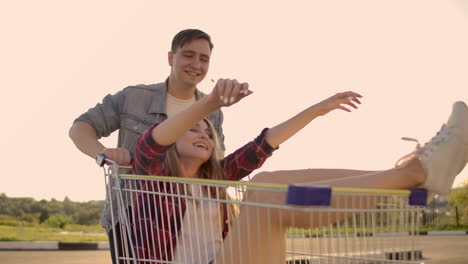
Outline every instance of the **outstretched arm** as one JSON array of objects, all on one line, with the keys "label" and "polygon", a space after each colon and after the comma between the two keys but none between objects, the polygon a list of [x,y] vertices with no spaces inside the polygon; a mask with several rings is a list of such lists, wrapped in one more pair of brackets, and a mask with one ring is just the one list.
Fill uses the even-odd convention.
[{"label": "outstretched arm", "polygon": [[224,79],[219,79],[212,92],[208,96],[204,97],[189,107],[164,121],[159,125],[153,129],[152,134],[153,139],[161,145],[166,146],[172,144],[180,138],[199,121],[212,112],[224,106],[229,106],[238,102],[245,97],[251,94],[252,92],[248,90],[248,83],[240,83],[236,80]]},{"label": "outstretched arm", "polygon": [[323,101],[308,108],[286,121],[268,130],[266,137],[266,141],[274,148],[278,147],[279,145],[287,140],[303,128],[315,118],[326,114],[333,110],[338,109],[349,112],[351,111],[344,105],[347,105],[357,109],[356,103],[360,104],[359,98],[363,96],[353,92],[349,91],[347,92],[339,93]]}]

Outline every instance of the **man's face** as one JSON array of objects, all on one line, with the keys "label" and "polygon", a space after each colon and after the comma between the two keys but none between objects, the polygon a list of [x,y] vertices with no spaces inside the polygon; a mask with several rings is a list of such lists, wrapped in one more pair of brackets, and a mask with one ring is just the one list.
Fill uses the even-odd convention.
[{"label": "man's face", "polygon": [[177,81],[190,86],[195,86],[203,80],[208,71],[211,52],[209,42],[204,39],[196,39],[177,49],[175,53],[169,52],[169,64],[171,67],[171,76]]}]

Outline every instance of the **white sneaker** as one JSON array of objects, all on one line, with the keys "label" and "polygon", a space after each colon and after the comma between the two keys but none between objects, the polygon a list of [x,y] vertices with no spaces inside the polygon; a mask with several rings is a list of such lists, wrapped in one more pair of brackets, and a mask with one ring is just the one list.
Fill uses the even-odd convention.
[{"label": "white sneaker", "polygon": [[455,178],[464,168],[468,161],[468,106],[463,102],[460,101],[453,104],[452,112],[446,124],[443,125],[439,132],[428,142],[421,147],[417,140],[410,138],[401,138],[405,140],[417,141],[418,144],[414,153],[419,159],[426,174],[426,182],[420,187],[426,189],[431,192],[444,196],[449,193]]}]

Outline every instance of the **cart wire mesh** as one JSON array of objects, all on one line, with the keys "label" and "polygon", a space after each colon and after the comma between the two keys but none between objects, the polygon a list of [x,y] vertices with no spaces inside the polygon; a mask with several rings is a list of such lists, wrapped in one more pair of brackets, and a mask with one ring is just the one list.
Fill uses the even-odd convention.
[{"label": "cart wire mesh", "polygon": [[424,190],[399,190],[332,188],[320,186],[271,184],[240,181],[226,181],[160,176],[144,176],[119,173],[119,166],[111,165],[104,168],[107,193],[111,210],[118,210],[118,218],[112,217],[115,254],[119,263],[284,263],[292,264],[325,263],[422,263],[422,255],[418,245],[419,226],[427,195]]}]

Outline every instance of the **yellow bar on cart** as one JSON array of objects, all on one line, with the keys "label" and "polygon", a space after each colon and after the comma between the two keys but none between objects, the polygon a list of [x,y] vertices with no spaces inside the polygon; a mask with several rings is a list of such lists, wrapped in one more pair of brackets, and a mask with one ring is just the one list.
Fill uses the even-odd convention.
[{"label": "yellow bar on cart", "polygon": [[[241,186],[263,188],[267,188],[281,190],[288,190],[288,184],[279,184],[257,183],[250,182],[244,181],[235,181],[217,180],[194,178],[188,178],[169,176],[163,176],[141,175],[125,174],[121,174],[120,177],[129,179],[168,180],[183,182],[199,183],[212,184],[217,184],[226,185],[226,181],[230,183],[227,185],[237,186]],[[332,188],[332,192],[337,193],[345,193],[368,194],[387,194],[406,195],[410,195],[412,191],[408,190],[384,189],[351,188]]]}]

